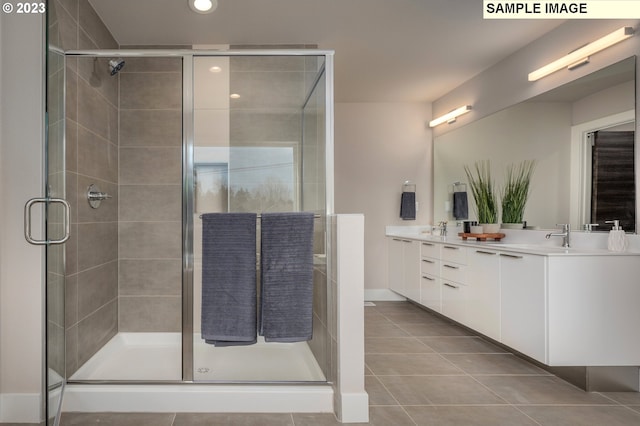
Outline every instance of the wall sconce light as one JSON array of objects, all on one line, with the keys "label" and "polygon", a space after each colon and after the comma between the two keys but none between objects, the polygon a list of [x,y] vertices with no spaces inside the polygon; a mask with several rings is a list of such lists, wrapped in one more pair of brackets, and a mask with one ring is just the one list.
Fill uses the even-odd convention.
[{"label": "wall sconce light", "polygon": [[450,123],[455,122],[457,117],[464,114],[468,112],[472,109],[472,105],[466,105],[456,109],[433,120],[429,122],[429,127],[434,127],[445,122]]},{"label": "wall sconce light", "polygon": [[634,29],[631,27],[623,27],[615,31],[574,51],[561,58],[542,67],[528,74],[528,81],[535,81],[559,70],[566,67],[571,69],[588,62],[589,56],[609,47],[634,35]]}]

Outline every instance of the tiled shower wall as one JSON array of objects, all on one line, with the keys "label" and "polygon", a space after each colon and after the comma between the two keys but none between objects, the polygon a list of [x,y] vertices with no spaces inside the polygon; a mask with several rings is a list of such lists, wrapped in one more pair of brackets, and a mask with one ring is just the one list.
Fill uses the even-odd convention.
[{"label": "tiled shower wall", "polygon": [[[117,293],[118,249],[117,245],[118,183],[118,78],[109,75],[107,59],[66,57],[65,129],[66,197],[71,206],[71,239],[66,243],[65,300],[66,355],[67,376],[71,375],[116,333],[118,312]],[[118,45],[87,1],[55,0],[49,4],[50,19],[49,24],[50,43],[64,49],[117,49]],[[104,201],[99,209],[92,209],[87,202],[86,194],[88,185],[96,183],[102,191],[113,195],[112,199]]]},{"label": "tiled shower wall", "polygon": [[182,226],[182,60],[178,58],[127,58],[125,66],[120,74],[120,156],[119,233],[119,331],[124,332],[181,332]]}]

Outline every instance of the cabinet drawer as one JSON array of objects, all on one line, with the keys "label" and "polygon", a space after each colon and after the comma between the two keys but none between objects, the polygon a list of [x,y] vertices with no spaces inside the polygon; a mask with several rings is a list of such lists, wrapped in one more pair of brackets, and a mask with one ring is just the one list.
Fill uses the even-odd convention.
[{"label": "cabinet drawer", "polygon": [[442,261],[441,268],[440,276],[445,280],[454,281],[458,283],[466,283],[466,267],[457,263],[449,262]]},{"label": "cabinet drawer", "polygon": [[463,247],[446,244],[442,245],[441,254],[440,258],[444,261],[447,261],[465,265],[467,264],[467,248]]},{"label": "cabinet drawer", "polygon": [[436,276],[440,276],[440,261],[436,259],[425,257],[421,258],[421,273],[428,274]]},{"label": "cabinet drawer", "polygon": [[440,248],[441,244],[438,244],[430,242],[422,242],[421,245],[421,256],[423,257],[440,258]]}]

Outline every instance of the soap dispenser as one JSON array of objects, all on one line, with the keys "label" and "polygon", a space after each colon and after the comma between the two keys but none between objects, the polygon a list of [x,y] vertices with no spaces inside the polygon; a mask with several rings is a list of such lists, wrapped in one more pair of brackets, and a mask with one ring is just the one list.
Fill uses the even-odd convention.
[{"label": "soap dispenser", "polygon": [[628,244],[627,236],[622,228],[619,224],[619,220],[615,220],[611,221],[607,221],[604,223],[612,223],[613,225],[610,231],[608,239],[608,250],[616,252],[623,252],[627,250]]}]

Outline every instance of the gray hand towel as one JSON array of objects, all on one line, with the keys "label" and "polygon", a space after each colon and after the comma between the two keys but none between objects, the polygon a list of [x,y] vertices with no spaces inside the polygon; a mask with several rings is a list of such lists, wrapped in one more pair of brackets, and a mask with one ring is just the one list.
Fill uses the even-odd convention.
[{"label": "gray hand towel", "polygon": [[415,192],[403,192],[401,196],[401,200],[400,217],[404,220],[416,220],[416,208],[415,203],[416,201]]},{"label": "gray hand towel", "polygon": [[467,192],[463,191],[458,192],[453,192],[453,215],[455,219],[468,219],[468,203]]},{"label": "gray hand towel", "polygon": [[201,333],[206,342],[218,346],[248,345],[256,342],[257,336],[256,237],[256,223],[257,215],[252,213],[211,213],[202,215],[203,225],[202,306],[202,324]]},{"label": "gray hand towel", "polygon": [[261,223],[261,311],[260,332],[267,342],[294,342],[310,340],[312,336],[313,324],[313,229],[314,213],[300,212],[298,213],[263,213]]}]

